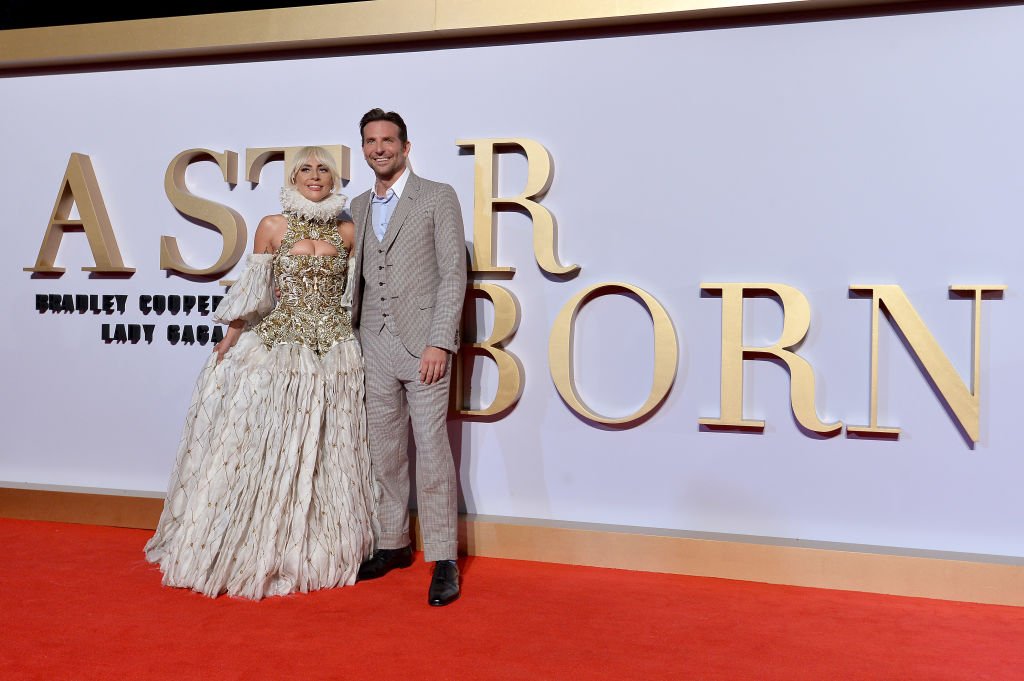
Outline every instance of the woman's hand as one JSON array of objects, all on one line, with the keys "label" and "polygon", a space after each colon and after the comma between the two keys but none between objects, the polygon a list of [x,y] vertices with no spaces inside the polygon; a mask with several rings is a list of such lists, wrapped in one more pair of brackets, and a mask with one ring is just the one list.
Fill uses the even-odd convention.
[{"label": "woman's hand", "polygon": [[234,344],[233,342],[229,342],[229,338],[227,336],[214,346],[213,351],[217,356],[217,364],[219,364],[224,358],[227,353]]},{"label": "woman's hand", "polygon": [[241,334],[244,324],[244,320],[235,320],[230,323],[223,339],[214,346],[213,351],[217,356],[217,365],[221,362],[229,351],[237,342]]}]

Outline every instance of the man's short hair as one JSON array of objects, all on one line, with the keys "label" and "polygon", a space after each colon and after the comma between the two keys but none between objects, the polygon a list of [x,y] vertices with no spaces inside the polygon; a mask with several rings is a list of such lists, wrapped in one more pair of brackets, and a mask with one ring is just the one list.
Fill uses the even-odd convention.
[{"label": "man's short hair", "polygon": [[386,112],[379,108],[374,108],[362,116],[359,126],[361,141],[364,141],[364,137],[363,132],[366,125],[371,122],[382,121],[390,122],[396,125],[399,130],[399,139],[404,145],[408,140],[407,127],[403,119],[398,113],[391,111]]}]

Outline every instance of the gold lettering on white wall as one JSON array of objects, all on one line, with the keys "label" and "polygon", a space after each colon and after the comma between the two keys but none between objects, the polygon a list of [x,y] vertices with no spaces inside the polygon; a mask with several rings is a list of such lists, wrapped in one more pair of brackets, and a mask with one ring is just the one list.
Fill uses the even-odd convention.
[{"label": "gold lettering on white wall", "polygon": [[[549,366],[552,378],[558,392],[569,407],[578,414],[596,422],[611,425],[627,425],[638,421],[653,411],[665,398],[674,382],[678,363],[678,340],[672,321],[659,301],[642,289],[626,283],[610,282],[591,286],[575,296],[563,307],[554,323],[549,341]],[[579,311],[585,303],[605,294],[628,292],[639,297],[652,318],[654,333],[654,366],[652,386],[645,403],[634,413],[623,417],[610,417],[599,414],[588,407],[578,394],[575,381],[573,353],[575,320]]]},{"label": "gold lettering on white wall", "polygon": [[[579,271],[579,265],[562,265],[557,258],[557,224],[551,212],[537,201],[549,188],[552,178],[552,161],[549,151],[538,142],[524,138],[463,139],[456,142],[459,147],[473,149],[475,166],[473,234],[473,273],[514,275],[515,268],[498,266],[496,262],[495,236],[496,210],[524,209],[530,214],[533,225],[533,241],[535,257],[539,266],[548,273],[563,275]],[[520,149],[525,153],[528,166],[526,186],[519,195],[511,197],[496,197],[495,193],[498,182],[498,165],[495,160],[498,150]]]},{"label": "gold lettering on white wall", "polygon": [[[461,417],[493,417],[508,411],[519,401],[523,390],[523,368],[520,359],[504,348],[504,344],[513,336],[520,322],[520,307],[518,301],[510,291],[498,285],[487,283],[473,283],[470,288],[470,296],[487,298],[492,303],[494,310],[494,319],[491,333],[485,341],[465,343],[460,347],[455,374],[452,379],[452,391],[453,411]],[[476,410],[469,408],[466,398],[464,368],[466,361],[475,356],[486,356],[495,362],[498,374],[498,385],[494,399],[490,405]]]},{"label": "gold lettering on white wall", "polygon": [[[28,272],[61,275],[66,269],[54,265],[65,232],[83,230],[86,234],[95,266],[82,268],[83,271],[112,274],[134,273],[135,269],[124,265],[89,155],[71,153],[43,239],[35,265],[23,269]],[[70,218],[73,206],[78,208],[79,219]]]},{"label": "gold lettering on white wall", "polygon": [[[773,357],[785,362],[790,372],[790,400],[793,413],[799,424],[807,430],[823,435],[835,435],[842,429],[842,422],[824,423],[818,418],[815,406],[815,379],[813,369],[807,361],[791,350],[805,338],[810,322],[810,307],[806,298],[799,290],[787,285],[775,283],[701,283],[701,290],[721,293],[722,299],[721,379],[720,416],[716,418],[699,418],[699,424],[711,427],[763,431],[765,421],[745,419],[743,415],[743,361],[750,359],[765,359]],[[769,347],[748,347],[743,345],[743,298],[754,293],[768,293],[780,299],[783,311],[783,330],[777,342]]]},{"label": "gold lettering on white wall", "polygon": [[900,428],[879,426],[877,413],[878,379],[878,331],[881,306],[887,310],[893,327],[900,332],[911,350],[964,431],[973,442],[978,442],[980,435],[980,386],[981,318],[982,298],[984,293],[1005,291],[1006,285],[970,285],[949,287],[952,292],[972,294],[973,303],[972,364],[972,388],[968,388],[899,285],[852,285],[850,291],[871,292],[872,298],[870,397],[870,423],[866,426],[847,426],[848,435],[899,437]]},{"label": "gold lettering on white wall", "polygon": [[237,154],[229,150],[220,153],[207,149],[190,149],[180,153],[170,163],[165,174],[165,192],[172,205],[183,214],[211,225],[221,234],[223,240],[222,251],[215,263],[205,268],[191,266],[184,261],[175,238],[165,235],[160,238],[160,269],[174,271],[195,276],[211,276],[229,271],[239,262],[248,242],[245,221],[238,212],[229,207],[191,193],[185,183],[186,169],[193,163],[205,160],[213,160],[218,166],[225,181],[230,184],[237,184]]}]

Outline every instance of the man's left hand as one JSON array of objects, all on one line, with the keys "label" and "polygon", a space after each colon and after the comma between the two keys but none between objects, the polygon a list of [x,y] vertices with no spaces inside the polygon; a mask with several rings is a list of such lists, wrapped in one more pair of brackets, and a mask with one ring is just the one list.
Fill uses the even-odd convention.
[{"label": "man's left hand", "polygon": [[432,346],[427,346],[422,353],[419,372],[421,382],[428,385],[433,383],[443,378],[447,370],[448,354],[445,350]]}]

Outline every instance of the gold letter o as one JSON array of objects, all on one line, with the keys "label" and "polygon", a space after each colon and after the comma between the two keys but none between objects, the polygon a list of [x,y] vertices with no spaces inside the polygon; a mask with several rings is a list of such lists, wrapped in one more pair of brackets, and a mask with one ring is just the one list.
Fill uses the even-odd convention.
[{"label": "gold letter o", "polygon": [[[575,296],[563,308],[555,320],[549,341],[549,367],[554,384],[562,398],[572,410],[590,420],[607,425],[629,425],[643,418],[657,407],[667,395],[675,379],[678,362],[678,345],[677,336],[672,322],[664,308],[654,297],[640,288],[624,283],[613,282],[593,285]],[[652,388],[645,403],[634,413],[624,417],[608,417],[596,413],[584,403],[577,392],[574,377],[573,346],[574,324],[578,312],[586,302],[603,295],[618,292],[630,292],[639,297],[652,317],[654,329],[654,367]]]}]

